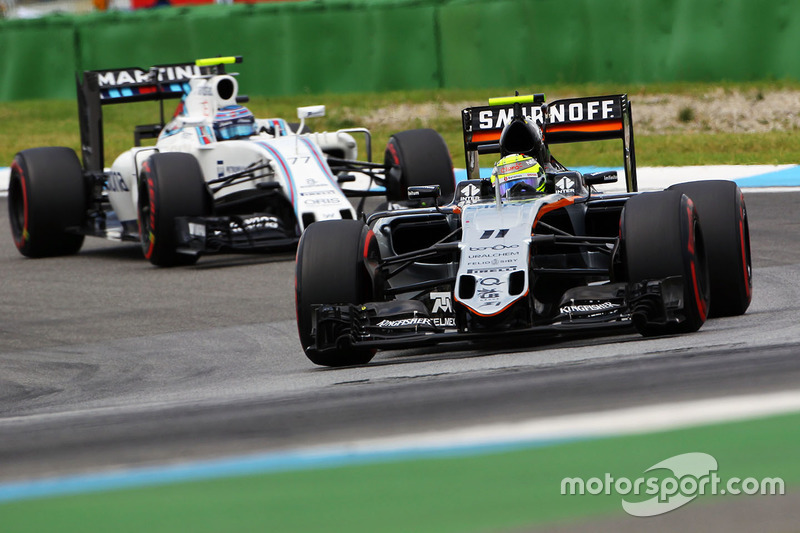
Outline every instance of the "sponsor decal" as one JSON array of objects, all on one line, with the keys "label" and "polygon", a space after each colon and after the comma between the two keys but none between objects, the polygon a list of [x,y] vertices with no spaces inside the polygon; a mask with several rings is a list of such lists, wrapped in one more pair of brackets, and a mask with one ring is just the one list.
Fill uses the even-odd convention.
[{"label": "sponsor decal", "polygon": [[517,256],[521,253],[517,251],[511,251],[509,252],[498,252],[481,254],[477,254],[469,255],[467,259],[482,259],[502,257]]},{"label": "sponsor decal", "polygon": [[226,165],[224,168],[225,175],[229,175],[239,173],[244,171],[247,170],[247,166]]},{"label": "sponsor decal", "polygon": [[504,238],[506,234],[511,230],[509,229],[501,229],[497,230],[490,230],[485,230],[479,239],[490,239],[494,238],[498,239],[500,238]]},{"label": "sponsor decal", "polygon": [[[98,72],[98,83],[101,88],[116,86],[149,84],[155,81],[150,71],[136,68]],[[200,67],[190,64],[155,68],[158,82],[183,82],[192,77],[201,76]]]},{"label": "sponsor decal", "polygon": [[237,221],[230,221],[229,225],[231,233],[240,233],[247,231],[265,229],[278,229],[279,225],[279,221],[278,218],[270,216],[257,216],[243,219],[241,223]]},{"label": "sponsor decal", "polygon": [[573,179],[565,177],[556,182],[556,192],[560,194],[567,195],[575,195],[575,184]]},{"label": "sponsor decal", "polygon": [[498,289],[492,288],[478,288],[477,291],[480,300],[484,301],[489,300],[496,300],[501,298],[501,294]]},{"label": "sponsor decal", "polygon": [[[620,98],[580,99],[558,101],[549,106],[549,124],[617,119],[622,117],[621,99]],[[505,125],[509,123],[513,115],[513,107],[495,107],[482,109],[472,115],[472,127],[473,131],[502,129]],[[541,107],[532,105],[522,105],[523,115],[531,118],[541,125],[544,121]]]},{"label": "sponsor decal", "polygon": [[130,190],[126,184],[120,172],[112,171],[108,173],[107,184],[107,189],[112,192],[129,192]]},{"label": "sponsor decal", "polygon": [[602,303],[594,304],[574,305],[562,306],[559,311],[562,313],[591,312],[597,312],[610,310],[619,308],[619,306],[610,302],[604,302]]},{"label": "sponsor decal", "polygon": [[201,224],[193,223],[188,223],[188,230],[191,236],[204,238],[206,235],[206,229],[205,225]]},{"label": "sponsor decal", "polygon": [[312,191],[301,192],[299,196],[328,196],[337,195],[336,191],[329,189],[328,190]]},{"label": "sponsor decal", "polygon": [[498,251],[508,249],[520,248],[518,244],[508,245],[498,244],[493,246],[479,247],[470,247],[469,250],[472,251],[485,251],[489,250]]},{"label": "sponsor decal", "polygon": [[307,198],[302,201],[306,205],[327,205],[338,204],[342,202],[341,198],[337,197],[333,197],[329,198]]},{"label": "sponsor decal", "polygon": [[475,269],[471,268],[466,271],[469,274],[491,273],[500,272],[507,272],[516,270],[516,267],[511,266],[509,267],[483,268],[479,269]]},{"label": "sponsor decal", "polygon": [[454,315],[453,317],[452,297],[450,292],[431,292],[429,296],[433,303],[431,314],[441,313],[439,316],[432,317],[433,325],[437,327],[456,327],[456,321]]},{"label": "sponsor decal", "polygon": [[461,206],[474,204],[480,200],[480,188],[472,184],[468,184],[460,189],[459,197],[459,201],[458,205]]},{"label": "sponsor decal", "polygon": [[431,313],[441,312],[453,313],[451,296],[451,292],[431,292],[429,296],[434,301]]},{"label": "sponsor decal", "polygon": [[378,327],[387,328],[407,327],[414,326],[432,326],[434,321],[430,318],[425,318],[415,317],[413,318],[395,320],[383,320],[377,324]]}]

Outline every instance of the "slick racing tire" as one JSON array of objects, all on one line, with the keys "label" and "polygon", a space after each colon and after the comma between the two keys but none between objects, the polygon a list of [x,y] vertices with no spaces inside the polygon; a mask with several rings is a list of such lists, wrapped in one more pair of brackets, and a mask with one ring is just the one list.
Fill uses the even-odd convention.
[{"label": "slick racing tire", "polygon": [[450,203],[455,189],[455,182],[452,162],[447,145],[439,133],[432,129],[416,129],[396,133],[389,139],[384,156],[384,163],[386,174],[387,201],[392,202],[408,200],[408,187],[415,186],[440,185],[442,203]]},{"label": "slick racing tire", "polygon": [[305,230],[298,245],[296,264],[296,308],[299,338],[306,356],[317,365],[335,367],[366,364],[374,357],[376,350],[347,346],[338,346],[319,351],[314,347],[315,339],[312,335],[314,304],[357,304],[374,301],[375,291],[368,267],[379,259],[378,245],[373,233],[363,222],[356,220],[317,221]]},{"label": "slick racing tire", "polygon": [[191,265],[197,262],[198,256],[194,254],[185,254],[177,252],[175,221],[177,217],[204,216],[211,213],[211,197],[203,178],[202,171],[196,158],[190,154],[182,153],[155,153],[143,163],[139,181],[138,202],[138,218],[141,243],[144,256],[154,265],[162,267]]},{"label": "slick racing tire", "polygon": [[734,316],[744,314],[750,304],[752,297],[752,272],[748,217],[742,192],[734,182],[719,180],[709,180],[672,185],[668,190],[676,190],[691,198],[701,218],[708,262],[711,292],[710,317]]},{"label": "slick racing tire", "polygon": [[8,195],[8,210],[12,237],[20,253],[28,257],[43,257],[76,254],[84,243],[84,235],[76,233],[86,219],[87,203],[86,186],[80,161],[73,150],[65,147],[43,147],[24,150],[17,153],[11,166]]},{"label": "slick racing tire", "polygon": [[709,307],[710,293],[704,236],[694,204],[688,197],[677,191],[661,191],[641,194],[631,197],[626,203],[623,211],[620,230],[621,234],[623,259],[628,281],[634,283],[650,280],[658,280],[674,276],[681,276],[683,280],[683,321],[661,324],[647,321],[643,315],[634,310],[633,317],[634,325],[641,335],[649,336],[693,332],[698,330],[706,320]]}]

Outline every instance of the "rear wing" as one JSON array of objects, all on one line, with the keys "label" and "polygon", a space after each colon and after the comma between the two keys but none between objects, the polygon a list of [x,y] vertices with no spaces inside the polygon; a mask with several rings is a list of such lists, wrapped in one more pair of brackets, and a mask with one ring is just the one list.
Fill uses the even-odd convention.
[{"label": "rear wing", "polygon": [[[164,100],[181,98],[189,92],[189,82],[191,78],[207,75],[224,73],[224,64],[242,61],[240,57],[223,57],[198,60],[194,62],[154,66],[146,70],[137,67],[105,70],[84,71],[82,76],[76,73],[77,94],[82,156],[84,169],[88,171],[104,171],[103,121],[102,112],[103,105],[147,101],[161,102],[161,128],[164,124],[163,105]],[[154,126],[138,126],[136,136],[155,136]],[[139,131],[140,128],[151,129],[147,132]]]},{"label": "rear wing", "polygon": [[638,190],[631,108],[626,94],[562,99],[546,105],[544,93],[531,95],[490,99],[490,105],[466,108],[462,112],[463,129],[467,174],[470,179],[477,179],[479,175],[479,154],[500,153],[499,139],[503,128],[513,116],[514,103],[520,103],[524,115],[537,121],[542,127],[545,142],[548,146],[553,144],[613,139],[622,139],[626,186],[630,193]]}]

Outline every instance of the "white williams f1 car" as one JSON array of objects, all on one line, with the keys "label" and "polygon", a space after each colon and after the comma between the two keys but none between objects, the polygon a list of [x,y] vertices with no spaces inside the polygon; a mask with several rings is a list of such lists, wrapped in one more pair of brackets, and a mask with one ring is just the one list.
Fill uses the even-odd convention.
[{"label": "white williams f1 car", "polygon": [[[366,221],[344,220],[321,222],[308,228],[298,246],[296,269],[296,301],[299,336],[305,355],[316,364],[330,366],[365,364],[381,349],[526,335],[554,335],[620,328],[632,328],[647,336],[697,331],[709,316],[742,315],[750,305],[752,284],[748,221],[743,195],[734,182],[720,180],[678,184],[664,191],[637,193],[631,108],[626,95],[567,99],[545,104],[543,94],[490,100],[490,105],[463,110],[463,128],[468,179],[458,184],[453,202],[426,208],[374,212]],[[566,169],[550,153],[551,144],[621,138],[627,194],[604,195],[595,190],[618,179],[616,170],[586,174]],[[478,154],[499,154],[491,180],[479,179]],[[408,194],[436,201],[440,188],[433,182],[430,187],[411,187]]]},{"label": "white williams f1 car", "polygon": [[[324,115],[324,105],[298,108],[299,125],[279,118],[257,119],[243,104],[248,98],[240,95],[235,75],[225,73],[225,65],[241,61],[240,57],[201,59],[194,63],[159,66],[146,70],[135,68],[85,72],[77,81],[83,164],[71,149],[62,147],[33,148],[19,152],[12,163],[9,187],[9,218],[14,241],[23,256],[38,257],[77,253],[86,235],[140,242],[146,259],[158,266],[194,264],[200,255],[217,252],[261,252],[294,248],[305,228],[317,221],[358,217],[348,197],[385,196],[391,202],[406,202],[408,186],[436,183],[451,195],[455,188],[449,151],[440,135],[429,128],[395,133],[388,142],[384,163],[372,163],[371,134],[363,127],[312,134],[304,120]],[[104,105],[153,100],[161,104],[161,122],[134,127],[134,147],[118,156],[109,168],[104,168],[103,110]],[[182,99],[171,121],[164,121],[163,102],[168,99]],[[368,160],[359,162],[355,135],[365,135]],[[156,139],[154,146],[141,146],[141,139]]]}]

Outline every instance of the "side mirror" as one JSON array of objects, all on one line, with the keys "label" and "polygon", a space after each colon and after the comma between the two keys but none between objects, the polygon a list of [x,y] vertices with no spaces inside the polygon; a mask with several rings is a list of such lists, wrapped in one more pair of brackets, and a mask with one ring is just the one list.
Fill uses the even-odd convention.
[{"label": "side mirror", "polygon": [[314,106],[297,107],[297,116],[301,121],[299,126],[296,131],[297,135],[304,131],[305,121],[308,118],[312,118],[321,117],[325,116],[325,105],[318,105]]},{"label": "side mirror", "polygon": [[416,186],[408,187],[408,200],[420,200],[426,198],[438,199],[441,195],[441,189],[439,185],[434,185],[430,186]]},{"label": "side mirror", "polygon": [[618,182],[618,173],[615,169],[610,171],[602,171],[584,174],[583,176],[587,185],[598,185],[614,183]]},{"label": "side mirror", "polygon": [[324,117],[326,109],[324,105],[318,105],[314,106],[297,107],[297,117],[302,120],[309,118]]}]

